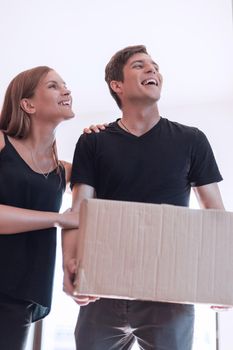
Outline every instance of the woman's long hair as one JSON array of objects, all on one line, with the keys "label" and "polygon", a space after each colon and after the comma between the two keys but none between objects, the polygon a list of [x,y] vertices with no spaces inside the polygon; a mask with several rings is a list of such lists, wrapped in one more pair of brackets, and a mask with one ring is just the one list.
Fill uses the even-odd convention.
[{"label": "woman's long hair", "polygon": [[[39,66],[34,68],[24,71],[18,74],[10,83],[6,91],[2,109],[0,117],[0,128],[5,134],[19,139],[23,139],[27,137],[30,131],[30,115],[25,112],[22,108],[20,104],[23,98],[29,98],[33,97],[36,89],[40,81],[47,73],[53,69],[47,66]],[[58,160],[57,150],[56,145],[56,139],[52,145],[54,159],[57,166],[58,172],[61,164]]]},{"label": "woman's long hair", "polygon": [[13,137],[18,138],[26,138],[30,130],[30,115],[25,112],[22,108],[20,104],[23,98],[29,98],[33,97],[36,88],[41,79],[52,69],[46,66],[40,66],[24,71],[17,75],[10,83],[6,91],[2,109],[0,117],[0,129],[6,134]]}]

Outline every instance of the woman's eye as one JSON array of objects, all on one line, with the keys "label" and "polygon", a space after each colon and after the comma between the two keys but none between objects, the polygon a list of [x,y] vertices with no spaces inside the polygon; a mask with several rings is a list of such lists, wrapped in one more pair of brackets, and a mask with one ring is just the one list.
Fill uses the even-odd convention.
[{"label": "woman's eye", "polygon": [[50,87],[48,88],[56,88],[56,84],[52,84],[48,86]]}]

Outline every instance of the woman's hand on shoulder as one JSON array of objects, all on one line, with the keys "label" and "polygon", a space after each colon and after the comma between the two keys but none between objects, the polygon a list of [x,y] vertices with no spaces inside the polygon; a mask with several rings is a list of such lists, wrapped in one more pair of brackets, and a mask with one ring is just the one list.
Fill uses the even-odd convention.
[{"label": "woman's hand on shoulder", "polygon": [[103,123],[105,124],[90,125],[90,126],[83,129],[83,133],[85,133],[89,134],[93,132],[98,133],[102,130],[105,130],[108,125],[110,124],[107,123]]}]

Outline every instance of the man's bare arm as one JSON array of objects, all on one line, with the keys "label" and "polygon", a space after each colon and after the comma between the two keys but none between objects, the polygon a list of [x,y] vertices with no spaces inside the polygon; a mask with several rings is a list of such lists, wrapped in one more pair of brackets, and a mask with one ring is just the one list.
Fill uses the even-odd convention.
[{"label": "man's bare arm", "polygon": [[[73,284],[75,276],[76,266],[76,250],[77,246],[76,241],[77,241],[78,229],[74,229],[70,230],[62,230],[62,245],[63,261],[64,277],[63,284],[63,288],[65,292],[73,297],[74,288]],[[95,191],[93,187],[83,184],[78,184],[73,187],[72,193],[72,211],[76,212],[79,221],[79,216],[80,206],[83,199],[94,198]]]},{"label": "man's bare arm", "polygon": [[207,209],[220,209],[224,210],[224,206],[220,192],[219,188],[217,183],[214,183],[210,184],[192,188],[193,189],[197,199],[200,206],[200,208]]},{"label": "man's bare arm", "polygon": [[[219,188],[217,183],[213,183],[211,184],[193,188],[197,198],[197,199],[201,208],[206,209],[217,209],[224,210],[224,206],[220,192]],[[230,309],[228,308],[229,307],[213,305],[215,306],[211,306],[211,308],[217,311]]]}]

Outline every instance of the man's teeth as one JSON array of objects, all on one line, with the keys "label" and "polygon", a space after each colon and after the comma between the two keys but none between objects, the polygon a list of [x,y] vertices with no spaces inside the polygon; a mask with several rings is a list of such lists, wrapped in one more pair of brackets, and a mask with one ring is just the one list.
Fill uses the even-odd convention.
[{"label": "man's teeth", "polygon": [[156,80],[154,79],[147,79],[143,81],[142,84],[145,85],[154,85],[158,86],[158,84]]}]

